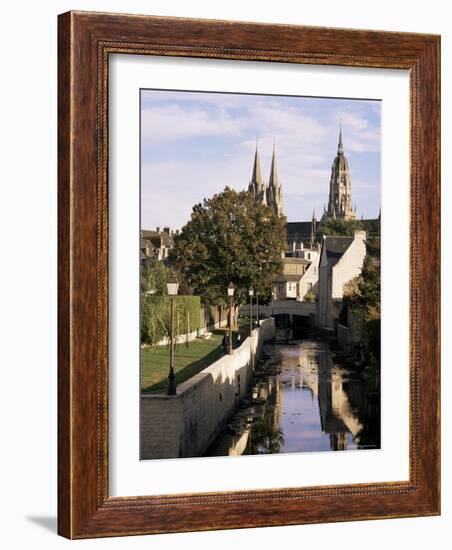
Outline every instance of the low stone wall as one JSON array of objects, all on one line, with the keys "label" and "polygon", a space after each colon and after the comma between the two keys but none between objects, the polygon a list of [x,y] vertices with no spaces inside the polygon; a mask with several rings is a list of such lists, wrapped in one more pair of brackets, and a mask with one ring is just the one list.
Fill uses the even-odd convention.
[{"label": "low stone wall", "polygon": [[[187,335],[188,334],[181,334],[174,338],[176,344],[182,344],[188,341],[190,342],[203,335],[209,332],[212,332],[227,325],[227,321],[223,320],[210,326],[200,328],[199,330],[193,331]],[[168,346],[170,342],[170,338],[166,337],[154,345],[157,347],[164,346]],[[149,345],[142,345],[142,347],[149,347]]]},{"label": "low stone wall", "polygon": [[252,336],[247,338],[239,348],[235,349],[232,355],[225,355],[204,370],[178,386],[176,396],[169,396],[162,394],[142,394],[140,416],[140,459],[188,457],[199,456],[205,452],[234,410],[238,402],[247,392],[255,363],[261,356],[264,342],[274,338],[275,331],[274,318],[262,321],[260,328],[253,329]]}]

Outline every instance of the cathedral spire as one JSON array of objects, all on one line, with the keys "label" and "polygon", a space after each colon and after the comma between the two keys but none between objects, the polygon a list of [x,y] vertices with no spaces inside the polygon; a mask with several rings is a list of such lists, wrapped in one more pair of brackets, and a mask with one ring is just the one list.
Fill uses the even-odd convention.
[{"label": "cathedral spire", "polygon": [[256,136],[256,146],[252,176],[251,180],[249,184],[249,191],[252,195],[255,201],[259,203],[266,204],[266,193],[265,184],[262,175],[259,153],[259,148],[258,139]]},{"label": "cathedral spire", "polygon": [[279,180],[278,176],[276,163],[275,148],[275,143],[273,146],[273,151],[271,165],[270,175],[269,182],[269,186],[279,187]]},{"label": "cathedral spire", "polygon": [[342,136],[342,122],[340,127],[337,154],[332,165],[328,206],[326,216],[331,219],[340,218],[347,220],[356,219],[356,207],[353,209],[351,186],[350,172],[347,160],[344,151]]},{"label": "cathedral spire", "polygon": [[258,140],[256,137],[256,146],[254,163],[252,177],[252,182],[263,186],[263,182],[260,161],[258,144]]},{"label": "cathedral spire", "polygon": [[311,251],[314,247],[315,239],[316,229],[317,231],[317,226],[315,214],[315,208],[313,211],[311,223],[311,228],[310,243]]},{"label": "cathedral spire", "polygon": [[273,150],[269,182],[267,189],[267,204],[272,207],[276,214],[281,217],[284,216],[283,205],[282,188],[278,177],[276,161],[275,145],[274,143]]},{"label": "cathedral spire", "polygon": [[344,154],[344,150],[342,140],[342,123],[340,123],[340,130],[339,135],[338,148],[337,152],[339,155],[343,155]]}]

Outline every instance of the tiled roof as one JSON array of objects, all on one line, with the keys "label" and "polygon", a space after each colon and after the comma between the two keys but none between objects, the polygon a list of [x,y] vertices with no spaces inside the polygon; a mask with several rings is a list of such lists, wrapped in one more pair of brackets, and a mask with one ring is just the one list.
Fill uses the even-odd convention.
[{"label": "tiled roof", "polygon": [[142,238],[147,239],[158,237],[160,236],[160,233],[154,230],[144,230],[144,228],[141,232],[141,234]]},{"label": "tiled roof", "polygon": [[290,240],[305,239],[311,236],[312,221],[308,221],[306,222],[288,222],[286,225],[287,235],[287,239]]},{"label": "tiled roof", "polygon": [[281,274],[283,275],[278,275],[278,277],[273,281],[276,282],[299,282],[302,277],[302,275],[293,275]]},{"label": "tiled roof", "polygon": [[168,248],[172,248],[175,244],[171,235],[164,231],[159,232],[152,230],[148,230],[142,229],[141,234],[142,238],[149,240],[157,247],[164,246]]},{"label": "tiled roof", "polygon": [[346,236],[327,236],[324,240],[324,245],[329,265],[332,266],[336,264],[349,247],[354,240],[354,237]]}]

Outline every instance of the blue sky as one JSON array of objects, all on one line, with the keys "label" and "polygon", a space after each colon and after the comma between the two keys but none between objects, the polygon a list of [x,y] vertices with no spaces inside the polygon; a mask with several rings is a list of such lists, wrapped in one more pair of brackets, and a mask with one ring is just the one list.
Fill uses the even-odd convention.
[{"label": "blue sky", "polygon": [[319,220],[327,202],[332,163],[336,155],[340,120],[342,120],[343,143],[351,174],[353,202],[357,205],[357,217],[372,218],[377,217],[380,209],[380,101],[298,97],[171,91],[141,90],[141,203],[142,229],[168,226],[174,229],[181,228],[189,219],[192,205],[222,190],[227,185],[238,190],[247,188],[251,176],[257,135],[264,179],[268,181],[273,143],[276,147],[278,171],[283,190],[285,211],[288,221],[310,220],[314,209]]}]

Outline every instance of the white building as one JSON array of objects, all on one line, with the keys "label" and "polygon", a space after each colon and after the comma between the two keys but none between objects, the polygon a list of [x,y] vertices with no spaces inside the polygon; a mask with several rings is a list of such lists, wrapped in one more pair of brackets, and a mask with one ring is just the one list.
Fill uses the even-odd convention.
[{"label": "white building", "polygon": [[283,260],[283,272],[274,280],[273,287],[273,298],[276,300],[293,299],[291,300],[303,301],[307,293],[311,292],[315,295],[317,290],[318,272],[318,268],[320,255],[318,250],[304,249],[299,257],[285,257]]},{"label": "white building", "polygon": [[320,257],[320,250],[305,250],[306,256],[310,264],[299,283],[299,292],[301,301],[305,300],[307,294],[311,293],[315,296],[317,295],[318,291],[319,263]]},{"label": "white building", "polygon": [[317,324],[321,327],[332,329],[339,315],[342,303],[344,285],[352,279],[360,274],[366,253],[365,238],[366,240],[366,231],[355,231],[354,237],[336,236],[326,236],[323,240],[320,257],[319,268],[317,313]]},{"label": "white building", "polygon": [[161,230],[158,226],[156,230],[141,230],[141,241],[140,245],[141,251],[141,259],[150,258],[154,258],[160,261],[168,259],[169,252],[174,246],[173,234],[168,226]]}]

